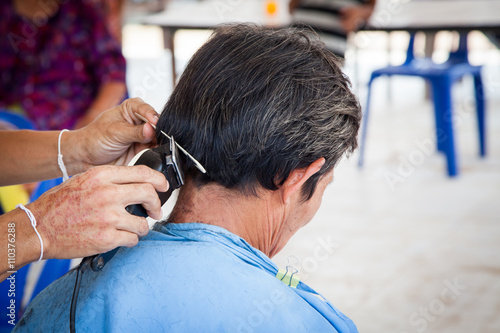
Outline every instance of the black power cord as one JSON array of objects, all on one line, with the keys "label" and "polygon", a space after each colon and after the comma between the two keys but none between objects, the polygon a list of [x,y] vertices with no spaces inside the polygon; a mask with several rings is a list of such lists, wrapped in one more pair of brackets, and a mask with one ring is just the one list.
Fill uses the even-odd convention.
[{"label": "black power cord", "polygon": [[[176,144],[173,137],[169,137],[169,143],[147,151],[143,152],[133,164],[136,165],[145,165],[164,174],[169,184],[169,189],[165,192],[157,192],[162,205],[169,199],[174,190],[184,185],[184,171],[181,167]],[[76,279],[73,292],[70,309],[70,332],[75,333],[75,321],[77,302],[83,273],[88,268],[95,272],[102,270],[106,263],[111,260],[118,250],[117,248],[108,252],[84,258],[76,270]],[[139,204],[126,206],[126,210],[133,215],[147,217],[147,211]]]},{"label": "black power cord", "polygon": [[71,333],[75,333],[75,320],[77,303],[80,287],[82,276],[85,270],[85,266],[91,259],[91,257],[86,257],[88,258],[84,258],[76,270],[76,279],[73,292],[70,309],[70,331]]}]

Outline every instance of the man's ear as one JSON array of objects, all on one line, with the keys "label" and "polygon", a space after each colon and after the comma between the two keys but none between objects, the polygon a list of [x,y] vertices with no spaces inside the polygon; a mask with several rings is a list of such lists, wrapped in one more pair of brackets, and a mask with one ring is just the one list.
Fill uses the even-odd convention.
[{"label": "man's ear", "polygon": [[301,189],[302,186],[309,178],[320,170],[326,161],[325,162],[325,158],[321,157],[312,163],[307,167],[293,170],[289,175],[289,176],[282,186],[283,196],[283,200],[285,204],[289,202],[290,198]]}]

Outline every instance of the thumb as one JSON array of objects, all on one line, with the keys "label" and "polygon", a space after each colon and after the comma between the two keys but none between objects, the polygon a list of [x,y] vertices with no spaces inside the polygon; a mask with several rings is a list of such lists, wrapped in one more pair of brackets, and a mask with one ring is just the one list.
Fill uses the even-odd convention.
[{"label": "thumb", "polygon": [[156,137],[156,132],[154,128],[148,123],[145,123],[142,125],[142,129],[141,134],[144,140],[145,141],[137,141],[143,143],[148,143],[154,141]]},{"label": "thumb", "polygon": [[121,128],[120,127],[122,137],[126,143],[132,144],[133,143],[150,143],[155,139],[156,135],[155,131],[149,123],[143,123],[139,125],[135,125],[127,124]]}]

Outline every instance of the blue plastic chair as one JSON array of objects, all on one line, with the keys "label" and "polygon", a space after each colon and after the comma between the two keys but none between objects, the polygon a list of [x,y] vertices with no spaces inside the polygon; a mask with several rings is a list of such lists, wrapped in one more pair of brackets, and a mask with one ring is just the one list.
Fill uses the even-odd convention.
[{"label": "blue plastic chair", "polygon": [[21,115],[17,114],[4,110],[0,110],[0,121],[7,123],[11,125],[16,129],[22,129],[35,130],[35,127],[33,123]]},{"label": "blue plastic chair", "polygon": [[[21,305],[25,292],[25,288],[28,271],[30,265],[26,265],[17,271],[15,275],[15,296],[11,293],[13,297],[9,297],[9,291],[12,290],[10,281],[6,280],[0,283],[0,317],[4,318],[0,322],[0,333],[9,332],[13,329],[12,325],[7,322],[11,319],[7,316],[11,311],[7,308],[10,304],[11,299],[15,300],[15,321],[16,324],[22,315],[24,309]],[[45,265],[35,285],[34,291],[28,301],[30,301],[41,291],[51,283],[66,273],[69,269],[71,260],[50,259],[52,260],[46,260]],[[36,130],[35,126],[27,119],[20,115],[4,111],[0,111],[0,121],[3,121],[18,129],[25,129]],[[40,182],[30,197],[30,201],[34,201],[47,190],[62,183],[62,178],[59,178]]]},{"label": "blue plastic chair", "polygon": [[485,105],[483,87],[481,75],[481,66],[473,66],[469,64],[467,57],[467,34],[461,34],[458,49],[450,54],[448,61],[442,64],[437,64],[428,58],[419,59],[415,58],[413,50],[415,34],[411,34],[406,60],[402,65],[385,67],[372,72],[368,85],[367,103],[364,112],[363,127],[361,135],[359,167],[363,167],[364,159],[364,152],[366,148],[366,139],[369,116],[369,108],[372,82],[379,77],[396,75],[421,77],[427,80],[431,85],[434,105],[436,128],[436,135],[437,149],[446,156],[448,176],[452,177],[458,174],[454,141],[452,99],[451,92],[453,83],[466,75],[471,75],[474,81],[480,152],[480,156],[485,156],[486,152],[485,131]]}]

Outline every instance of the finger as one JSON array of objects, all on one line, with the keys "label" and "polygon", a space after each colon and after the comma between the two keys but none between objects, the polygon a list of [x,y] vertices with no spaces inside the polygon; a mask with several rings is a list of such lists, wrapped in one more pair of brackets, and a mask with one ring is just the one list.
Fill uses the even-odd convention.
[{"label": "finger", "polygon": [[161,207],[161,203],[158,194],[150,184],[129,184],[127,185],[121,185],[126,189],[122,189],[121,194],[122,197],[118,199],[123,205],[127,206],[135,204],[139,204],[143,206],[146,210],[149,216],[157,220],[161,219],[162,215]]},{"label": "finger", "polygon": [[119,125],[119,130],[115,130],[115,135],[119,136],[120,141],[126,144],[139,143],[143,143],[143,144],[152,142],[156,137],[155,131],[150,124],[142,122],[136,122],[131,118]]},{"label": "finger", "polygon": [[102,177],[104,177],[110,182],[116,184],[148,183],[152,185],[156,191],[163,192],[167,191],[169,186],[168,182],[163,174],[148,167],[143,165],[139,165],[135,166],[103,166],[99,167],[103,173]]},{"label": "finger", "polygon": [[117,246],[115,246],[115,248],[119,246],[132,247],[133,247],[137,244],[139,240],[139,236],[135,233],[129,232],[127,231],[117,230],[115,234],[114,235],[114,239],[118,240],[117,241]]},{"label": "finger", "polygon": [[[158,114],[150,105],[143,102],[141,103],[139,102],[137,106],[132,108],[133,113],[132,116],[142,124],[142,119],[136,116],[139,114],[146,118],[151,124],[156,125],[159,118]],[[152,142],[156,137],[156,132],[154,128],[150,124],[146,123],[142,126],[142,137],[147,141],[140,141],[143,143]]]},{"label": "finger", "polygon": [[124,104],[125,108],[124,109],[129,117],[133,120],[134,124],[140,124],[144,122],[135,114],[137,113],[144,117],[151,123],[156,126],[159,116],[152,106],[146,103],[140,98],[133,98],[125,101]]},{"label": "finger", "polygon": [[159,118],[159,114],[155,111],[153,107],[146,103],[141,103],[143,104],[139,104],[135,110],[133,110],[133,115],[141,121],[143,121],[137,117],[136,112],[146,118],[149,122],[156,126],[157,123]]},{"label": "finger", "polygon": [[147,143],[151,142],[156,141],[156,132],[154,128],[148,123],[144,123],[146,124],[142,125],[142,135],[144,139],[145,140],[140,143]]},{"label": "finger", "polygon": [[114,132],[116,133],[124,144],[139,143],[149,143],[155,141],[156,135],[154,128],[151,125],[147,124],[136,115],[139,114],[147,119],[151,124],[156,124],[158,120],[158,115],[154,108],[139,98],[126,99],[119,107],[120,113],[113,113],[116,123],[121,123],[119,130]]},{"label": "finger", "polygon": [[125,211],[123,215],[120,219],[120,222],[116,225],[116,229],[120,231],[125,231],[129,233],[132,233],[138,236],[142,237],[148,234],[149,230],[149,226],[146,218],[132,215]]}]

